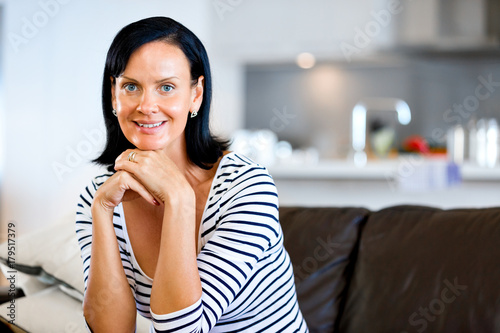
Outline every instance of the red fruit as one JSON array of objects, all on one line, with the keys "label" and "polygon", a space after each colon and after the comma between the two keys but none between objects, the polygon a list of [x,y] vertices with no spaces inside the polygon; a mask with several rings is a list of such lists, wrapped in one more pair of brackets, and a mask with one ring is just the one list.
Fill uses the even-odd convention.
[{"label": "red fruit", "polygon": [[413,152],[417,152],[421,153],[426,154],[430,152],[430,148],[428,142],[422,136],[418,135],[414,135],[406,138],[403,143],[403,149],[406,151]]}]

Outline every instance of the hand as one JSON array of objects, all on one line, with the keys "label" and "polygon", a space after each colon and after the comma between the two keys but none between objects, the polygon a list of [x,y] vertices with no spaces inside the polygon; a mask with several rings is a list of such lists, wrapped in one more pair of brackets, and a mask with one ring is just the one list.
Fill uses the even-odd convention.
[{"label": "hand", "polygon": [[[187,198],[194,198],[194,192],[189,183],[171,159],[162,151],[144,151],[136,149],[129,149],[119,155],[115,162],[115,170],[120,171],[124,171],[130,174],[146,188],[160,203],[173,202],[172,200],[183,200]],[[129,161],[129,154],[135,151],[134,161]]]},{"label": "hand", "polygon": [[142,184],[129,173],[125,171],[118,171],[101,185],[97,191],[92,206],[98,203],[99,207],[109,212],[113,212],[114,208],[121,202],[132,200],[140,196],[142,196],[146,201],[156,205],[160,205],[154,197]]}]

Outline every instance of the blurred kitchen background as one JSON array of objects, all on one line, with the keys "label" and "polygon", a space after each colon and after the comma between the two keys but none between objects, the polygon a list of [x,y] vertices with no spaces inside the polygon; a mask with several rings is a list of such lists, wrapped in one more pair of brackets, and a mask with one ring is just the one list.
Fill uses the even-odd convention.
[{"label": "blurred kitchen background", "polygon": [[149,16],[170,16],[194,31],[205,44],[212,62],[214,81],[213,127],[216,133],[233,140],[233,149],[245,153],[268,167],[278,187],[281,205],[361,206],[377,209],[396,204],[423,204],[446,208],[500,205],[499,133],[500,104],[500,0],[301,0],[150,0],[146,1],[114,0],[0,0],[0,214],[2,227],[14,220],[21,234],[71,214],[80,191],[99,170],[88,161],[99,153],[104,139],[100,103],[101,76],[107,48],[119,29],[130,22]]}]

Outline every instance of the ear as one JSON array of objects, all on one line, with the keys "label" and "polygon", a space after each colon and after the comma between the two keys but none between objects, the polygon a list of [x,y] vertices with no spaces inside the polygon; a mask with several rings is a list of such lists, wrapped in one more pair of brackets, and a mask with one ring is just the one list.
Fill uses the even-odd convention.
[{"label": "ear", "polygon": [[204,84],[204,76],[200,76],[197,81],[196,85],[193,87],[192,92],[192,104],[190,109],[191,113],[193,111],[198,111],[200,108],[203,100]]},{"label": "ear", "polygon": [[116,104],[115,87],[115,78],[111,76],[110,77],[111,85],[111,89],[112,105],[113,109],[116,109]]}]

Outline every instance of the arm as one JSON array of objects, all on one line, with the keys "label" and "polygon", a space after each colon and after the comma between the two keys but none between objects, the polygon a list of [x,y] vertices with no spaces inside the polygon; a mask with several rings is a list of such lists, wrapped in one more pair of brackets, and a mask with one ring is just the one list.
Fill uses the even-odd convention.
[{"label": "arm", "polygon": [[[201,297],[189,306],[174,312],[159,312],[157,308],[151,308],[154,326],[157,331],[168,330],[172,332],[209,332],[214,326],[239,294],[251,292],[259,284],[258,280],[263,277],[254,278],[256,263],[265,256],[269,254],[269,250],[280,242],[280,234],[277,216],[277,198],[274,185],[271,178],[259,170],[248,170],[242,172],[242,178],[236,181],[222,201],[228,200],[221,211],[221,215],[217,222],[218,227],[202,250],[197,259],[197,277],[201,281],[202,289]],[[248,282],[253,279],[256,284],[248,287]],[[243,308],[234,311],[236,317]],[[251,186],[256,182],[260,182],[259,186]],[[187,291],[187,286],[181,289]],[[242,300],[248,297],[242,295]],[[257,194],[266,192],[270,194]]]},{"label": "arm", "polygon": [[96,192],[98,186],[94,183],[82,194],[77,213],[76,229],[84,263],[85,290],[83,309],[87,324],[95,332],[108,332],[112,331],[131,332],[135,331],[135,319],[136,315],[135,302],[124,268],[129,262],[126,254],[118,245],[112,219],[114,207],[122,200],[126,189],[132,187],[126,184],[131,177],[123,177],[123,173],[110,177]]},{"label": "arm", "polygon": [[[270,254],[269,250],[279,252],[282,236],[278,220],[278,204],[275,186],[271,178],[264,169],[255,165],[239,169],[224,199],[225,203],[217,222],[218,228],[197,258],[195,246],[195,199],[193,190],[171,160],[154,151],[137,151],[136,162],[130,162],[127,158],[129,151],[125,151],[117,160],[114,167],[118,170],[124,170],[133,175],[156,197],[164,204],[164,216],[159,256],[154,278],[150,301],[154,327],[157,331],[180,332],[209,332],[243,288],[248,287],[248,283],[253,277],[257,261]],[[258,277],[255,281],[259,282],[263,277]]]},{"label": "arm", "polygon": [[160,313],[171,313],[191,305],[201,298],[201,284],[197,268],[196,257],[196,198],[194,190],[175,164],[165,155],[160,151],[137,151],[136,159],[140,162],[132,162],[128,160],[129,149],[123,153],[116,159],[115,166],[116,170],[123,170],[131,175],[161,202],[163,213],[160,248],[150,296],[150,310]]},{"label": "arm", "polygon": [[202,295],[200,278],[198,272],[196,258],[195,228],[196,224],[195,217],[195,196],[193,190],[187,189],[184,195],[178,192],[168,198],[165,204],[160,250],[152,288],[150,301],[151,311],[158,313],[171,313],[185,308],[197,302]]},{"label": "arm", "polygon": [[97,208],[93,204],[92,208],[93,224],[93,231],[91,256],[87,288],[84,299],[83,308],[84,315],[88,324],[95,333],[116,331],[121,332],[133,332],[135,328],[136,307],[134,299],[123,269],[121,259],[112,221],[112,214]]}]

